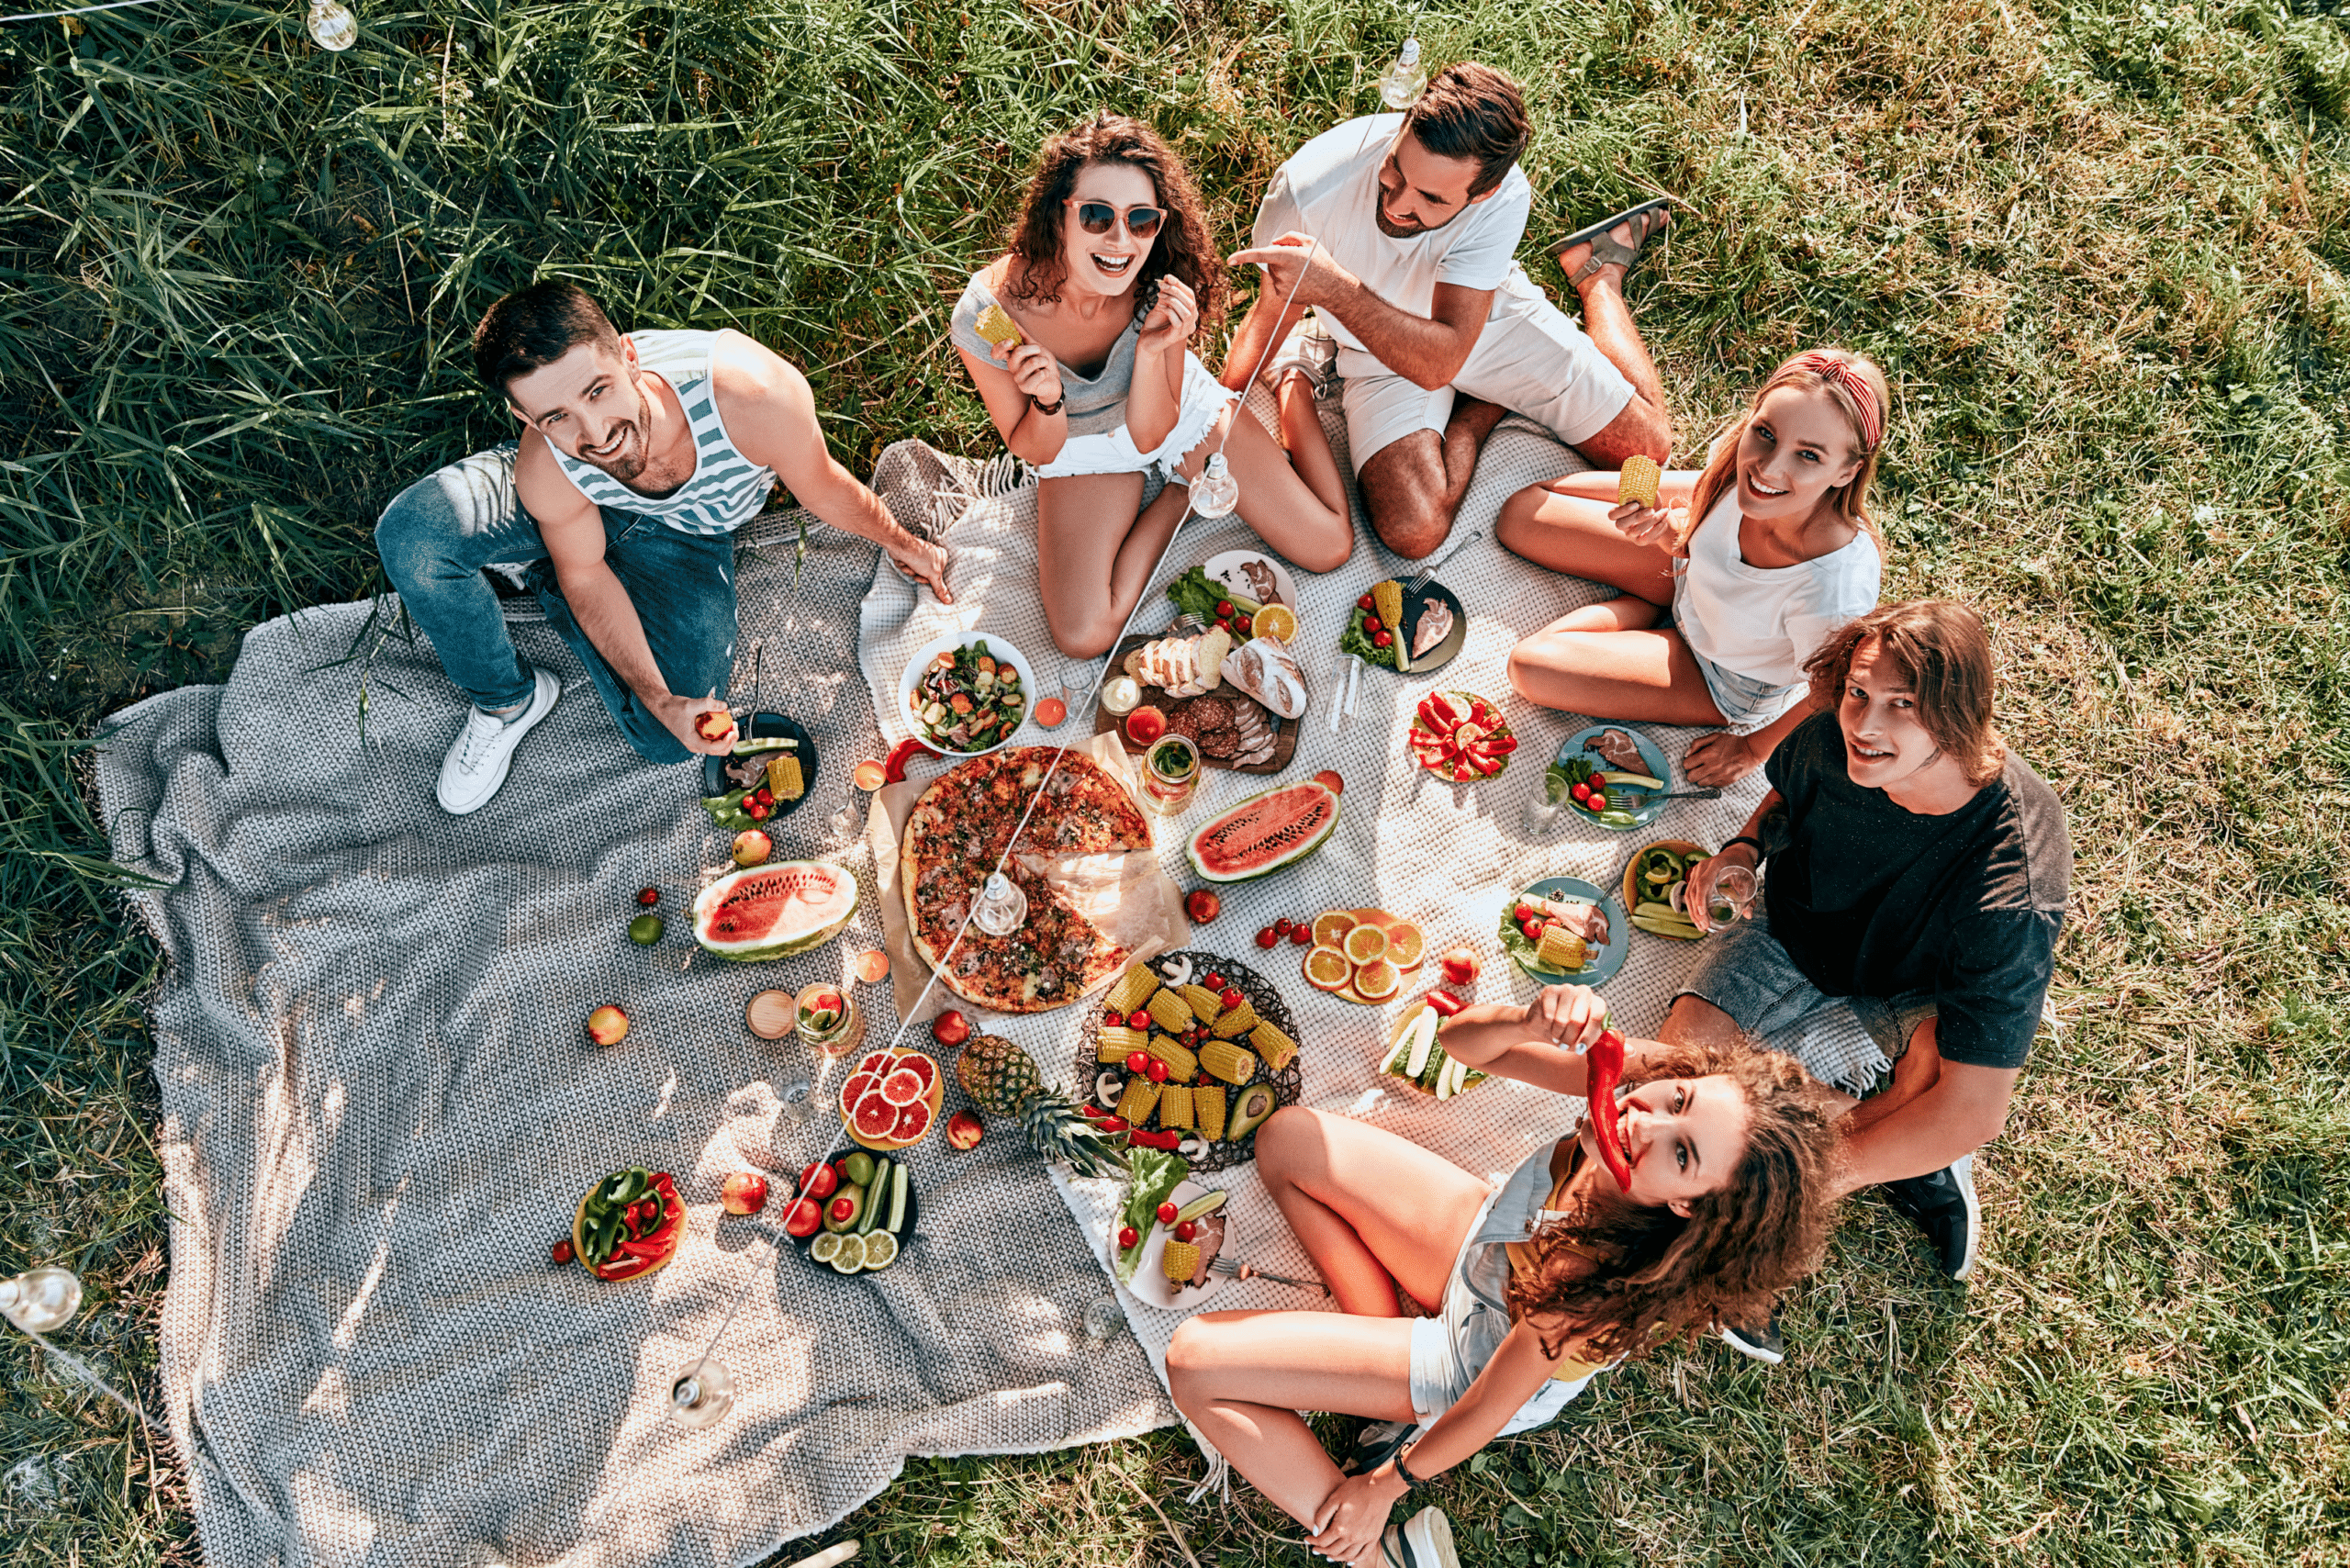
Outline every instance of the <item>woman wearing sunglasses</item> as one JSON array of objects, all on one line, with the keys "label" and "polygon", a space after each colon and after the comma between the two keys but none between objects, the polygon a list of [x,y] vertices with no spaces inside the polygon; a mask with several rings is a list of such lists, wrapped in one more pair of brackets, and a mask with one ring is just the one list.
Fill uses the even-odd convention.
[{"label": "woman wearing sunglasses", "polygon": [[[1197,191],[1183,164],[1151,129],[1131,118],[1102,113],[1046,142],[1005,253],[972,277],[953,315],[950,334],[1008,448],[1038,476],[1040,594],[1056,644],[1071,657],[1104,654],[1147,586],[1153,566],[1186,510],[1189,484],[1220,445],[1240,487],[1239,516],[1292,565],[1316,573],[1337,568],[1352,552],[1352,527],[1343,494],[1319,495],[1299,477],[1281,447],[1254,418],[1237,418],[1233,398],[1188,348],[1203,317],[1221,320],[1225,291]],[[979,330],[991,306],[1008,316],[1019,338],[993,344]],[[1169,482],[1147,509],[1142,505],[1146,476],[1154,470]]]}]

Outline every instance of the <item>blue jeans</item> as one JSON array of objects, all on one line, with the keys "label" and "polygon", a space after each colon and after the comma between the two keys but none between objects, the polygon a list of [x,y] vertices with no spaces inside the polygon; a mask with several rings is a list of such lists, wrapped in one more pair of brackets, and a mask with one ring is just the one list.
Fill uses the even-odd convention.
[{"label": "blue jeans", "polygon": [[[529,580],[552,624],[581,661],[627,742],[648,761],[669,764],[693,756],[648,711],[583,633],[561,592],[537,525],[519,503],[513,479],[516,443],[509,442],[464,459],[410,486],[390,503],[376,525],[375,537],[386,574],[408,613],[431,642],[449,678],[476,706],[496,712],[530,700],[534,683],[519,656],[483,566],[498,561],[530,565]],[[654,519],[605,508],[606,558],[639,614],[651,653],[670,691],[695,697],[729,689],[737,632],[732,538],[688,534]]]}]

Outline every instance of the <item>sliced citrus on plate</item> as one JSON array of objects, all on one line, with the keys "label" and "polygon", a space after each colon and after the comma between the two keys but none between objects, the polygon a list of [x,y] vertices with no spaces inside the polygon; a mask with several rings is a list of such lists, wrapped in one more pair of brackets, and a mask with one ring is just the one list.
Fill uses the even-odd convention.
[{"label": "sliced citrus on plate", "polygon": [[890,1232],[878,1230],[864,1237],[864,1268],[868,1271],[885,1269],[897,1259],[899,1245],[897,1237]]},{"label": "sliced citrus on plate", "polygon": [[1382,958],[1360,965],[1354,972],[1354,990],[1366,1002],[1376,1003],[1393,997],[1400,989],[1403,978],[1395,967]]},{"label": "sliced citrus on plate", "polygon": [[831,1260],[831,1266],[841,1274],[854,1274],[865,1268],[867,1253],[867,1238],[861,1236],[842,1235],[840,1248]]},{"label": "sliced citrus on plate", "polygon": [[1309,949],[1304,963],[1304,974],[1310,983],[1324,991],[1337,991],[1347,987],[1352,976],[1353,968],[1343,953],[1333,947],[1317,946]]},{"label": "sliced citrus on plate", "polygon": [[1288,607],[1278,604],[1267,604],[1258,610],[1251,620],[1251,631],[1254,636],[1274,638],[1284,643],[1293,640],[1298,629],[1297,616]]},{"label": "sliced citrus on plate", "polygon": [[1400,919],[1386,928],[1387,943],[1386,958],[1400,970],[1407,972],[1417,968],[1425,956],[1426,941],[1424,932],[1416,923]]},{"label": "sliced citrus on plate", "polygon": [[1315,946],[1336,949],[1341,948],[1347,935],[1359,924],[1351,913],[1340,910],[1326,910],[1315,916],[1312,924],[1313,941]]},{"label": "sliced citrus on plate", "polygon": [[1382,926],[1370,924],[1358,925],[1345,935],[1342,951],[1351,963],[1360,966],[1383,958],[1387,952],[1389,944],[1387,932]]}]

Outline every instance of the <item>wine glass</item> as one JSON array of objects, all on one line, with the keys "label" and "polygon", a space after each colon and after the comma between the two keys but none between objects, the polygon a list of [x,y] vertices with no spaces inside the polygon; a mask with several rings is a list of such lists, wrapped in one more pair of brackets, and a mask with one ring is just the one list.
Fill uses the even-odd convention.
[{"label": "wine glass", "polygon": [[1108,1294],[1096,1298],[1087,1305],[1083,1318],[1083,1328],[1089,1341],[1097,1346],[1104,1344],[1125,1327],[1125,1316],[1115,1298]]},{"label": "wine glass", "polygon": [[1524,814],[1524,824],[1528,832],[1538,837],[1549,836],[1556,831],[1559,821],[1565,812],[1565,792],[1562,778],[1545,768],[1539,790],[1527,801]]}]

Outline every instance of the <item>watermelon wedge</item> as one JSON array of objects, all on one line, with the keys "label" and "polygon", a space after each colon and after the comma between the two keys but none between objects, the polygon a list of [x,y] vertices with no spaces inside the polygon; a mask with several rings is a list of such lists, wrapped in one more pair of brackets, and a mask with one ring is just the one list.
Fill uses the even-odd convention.
[{"label": "watermelon wedge", "polygon": [[781,958],[810,949],[833,937],[856,911],[858,894],[854,877],[840,868],[822,863],[798,861],[756,866],[719,878],[698,894],[691,910],[696,940],[709,951],[733,961],[759,961]]}]

